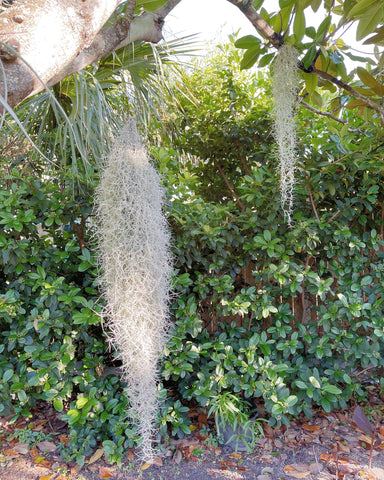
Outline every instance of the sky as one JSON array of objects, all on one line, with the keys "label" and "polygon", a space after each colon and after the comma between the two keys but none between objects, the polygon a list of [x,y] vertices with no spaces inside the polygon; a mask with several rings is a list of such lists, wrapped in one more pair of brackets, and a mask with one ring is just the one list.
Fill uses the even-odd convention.
[{"label": "sky", "polygon": [[[165,23],[165,27],[163,31],[165,40],[170,41],[175,38],[179,38],[185,35],[199,34],[196,39],[205,45],[205,49],[209,43],[217,44],[221,41],[226,41],[228,35],[240,29],[239,37],[246,35],[254,35],[259,37],[255,29],[238,8],[231,4],[225,0],[182,0],[182,2],[174,8],[166,18]],[[309,7],[306,11],[306,18],[308,25],[318,26],[325,16],[319,9],[315,14]],[[360,46],[355,42],[355,25],[343,38],[345,42],[365,52],[372,52],[372,49],[367,46]],[[278,0],[269,0],[266,3],[268,12],[278,11]],[[355,52],[358,56],[362,53]]]},{"label": "sky", "polygon": [[169,41],[175,37],[180,37],[185,35],[198,34],[197,40],[205,43],[210,42],[218,43],[219,40],[226,40],[227,36],[241,28],[240,36],[251,34],[255,34],[255,29],[240,11],[237,7],[224,0],[183,0],[166,18],[164,32],[165,39]]}]

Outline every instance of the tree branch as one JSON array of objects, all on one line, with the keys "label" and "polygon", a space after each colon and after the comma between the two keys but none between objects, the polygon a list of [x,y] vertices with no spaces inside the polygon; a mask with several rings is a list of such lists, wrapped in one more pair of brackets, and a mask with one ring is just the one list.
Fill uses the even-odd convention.
[{"label": "tree branch", "polygon": [[272,44],[275,48],[279,49],[283,44],[283,38],[273,30],[270,26],[257,12],[252,5],[252,1],[248,0],[226,0],[230,3],[234,5],[239,8],[252,24],[260,34]]},{"label": "tree branch", "polygon": [[[283,36],[276,33],[270,26],[256,11],[253,7],[251,0],[226,0],[230,3],[238,7],[241,11],[248,19],[260,34],[267,40],[278,50],[284,43]],[[328,73],[317,69],[312,64],[308,70],[299,62],[299,68],[305,72],[315,74],[329,81],[343,89],[355,97],[361,100],[378,113],[382,124],[384,124],[384,111],[383,107],[355,90],[349,85]],[[330,114],[314,109],[304,102],[300,102],[306,107],[319,114],[327,116],[341,123],[344,122]]]},{"label": "tree branch", "polygon": [[[104,0],[85,2],[75,2],[71,0],[20,0],[0,14],[0,23],[1,39],[8,51],[7,44],[15,54],[10,57],[4,57],[0,47],[0,58],[3,62],[2,75],[0,75],[0,94],[12,109],[26,98],[43,90],[45,85],[52,86],[67,76],[73,74],[114,51],[135,41],[143,41],[158,43],[162,38],[162,30],[165,16],[182,0],[170,0],[155,12],[146,12],[134,18],[132,14],[136,1],[129,2],[126,16],[113,24],[102,28],[115,10],[121,0]],[[13,19],[17,17],[22,22],[15,24]],[[32,67],[33,71],[28,66]]]},{"label": "tree branch", "polygon": [[384,124],[384,112],[383,107],[362,94],[352,88],[352,87],[341,80],[324,71],[316,69],[314,66],[311,70],[311,73],[317,74],[320,77],[329,81],[330,81],[355,97],[361,100],[378,113],[382,124]]},{"label": "tree branch", "polygon": [[306,102],[302,99],[299,98],[297,103],[303,106],[309,110],[319,115],[325,116],[334,120],[337,122],[344,124],[347,124],[348,122],[337,117],[328,112],[322,111],[312,106]]},{"label": "tree branch", "polygon": [[121,20],[110,26],[103,28],[97,35],[94,41],[90,47],[84,50],[56,76],[49,80],[48,86],[52,86],[68,76],[77,72],[106,56],[116,50],[124,47],[136,41],[146,41],[152,43],[157,43],[163,39],[162,30],[165,18],[168,14],[181,0],[171,0],[154,12],[145,12],[139,16],[133,17],[136,0],[134,0],[129,7],[131,12],[127,8],[127,15]]}]

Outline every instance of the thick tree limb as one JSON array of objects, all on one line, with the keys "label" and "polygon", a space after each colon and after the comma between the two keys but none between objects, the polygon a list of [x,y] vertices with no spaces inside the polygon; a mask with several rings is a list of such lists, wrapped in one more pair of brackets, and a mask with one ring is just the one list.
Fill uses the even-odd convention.
[{"label": "thick tree limb", "polygon": [[82,51],[77,57],[55,76],[49,80],[48,86],[52,86],[68,76],[77,72],[116,50],[136,41],[145,41],[153,43],[157,43],[163,38],[162,33],[162,29],[165,17],[181,0],[171,0],[155,12],[146,12],[139,16],[135,17],[129,15],[125,18],[110,26],[104,28],[98,33],[90,47]]},{"label": "thick tree limb", "polygon": [[127,16],[104,28],[103,27],[122,0],[40,0],[15,0],[13,5],[5,10],[0,16],[0,56],[3,66],[0,76],[0,95],[5,98],[9,106],[13,107],[28,97],[43,90],[45,85],[51,86],[67,76],[80,70],[115,50],[132,42],[140,40],[156,43],[162,39],[162,28],[165,16],[182,0],[171,0],[155,12],[146,12],[132,19]]},{"label": "thick tree limb", "polygon": [[239,8],[252,24],[261,35],[273,45],[277,49],[281,47],[283,43],[282,37],[273,30],[270,26],[257,12],[253,7],[251,0],[226,0],[230,3],[234,5]]}]

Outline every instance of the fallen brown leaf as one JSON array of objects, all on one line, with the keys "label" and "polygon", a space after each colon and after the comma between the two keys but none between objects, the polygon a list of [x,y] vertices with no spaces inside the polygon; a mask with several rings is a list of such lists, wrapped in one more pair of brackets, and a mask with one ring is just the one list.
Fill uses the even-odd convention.
[{"label": "fallen brown leaf", "polygon": [[285,473],[289,476],[295,478],[300,478],[298,479],[304,478],[311,474],[311,472],[309,469],[309,465],[307,464],[292,464],[290,465],[286,465],[284,468]]},{"label": "fallen brown leaf", "polygon": [[324,461],[328,461],[331,460],[332,456],[333,455],[327,454],[320,454],[319,459]]},{"label": "fallen brown leaf", "polygon": [[42,452],[53,452],[55,451],[57,447],[56,446],[53,442],[49,441],[43,441],[41,442],[40,442],[36,445],[38,449]]},{"label": "fallen brown leaf", "polygon": [[163,464],[163,462],[161,458],[159,457],[154,457],[152,458],[150,463],[157,466],[162,466]]},{"label": "fallen brown leaf", "polygon": [[151,465],[151,463],[149,462],[145,462],[140,468],[141,470],[145,470],[149,468]]},{"label": "fallen brown leaf", "polygon": [[42,462],[44,459],[45,461],[45,457],[40,455],[36,456],[35,456],[33,460],[34,462],[34,463],[38,464]]},{"label": "fallen brown leaf", "polygon": [[343,442],[339,441],[337,442],[338,450],[339,450],[343,452],[348,454],[350,453],[350,449],[349,446],[344,444]]},{"label": "fallen brown leaf", "polygon": [[288,472],[291,471],[295,471],[304,472],[308,470],[309,468],[309,464],[305,463],[297,463],[293,464],[287,465],[284,467],[284,470]]},{"label": "fallen brown leaf", "polygon": [[310,472],[312,471],[307,471],[303,472],[286,472],[287,475],[291,477],[293,477],[299,479],[305,478],[312,473]]},{"label": "fallen brown leaf", "polygon": [[132,461],[134,458],[134,454],[132,450],[129,450],[126,456],[126,457],[128,461]]},{"label": "fallen brown leaf", "polygon": [[105,467],[101,467],[99,471],[98,477],[103,480],[106,479],[108,479],[112,477],[112,474],[110,469]]},{"label": "fallen brown leaf", "polygon": [[262,426],[264,433],[265,437],[273,437],[274,432],[272,427],[265,423],[264,422]]},{"label": "fallen brown leaf", "polygon": [[319,425],[314,425],[304,424],[306,425],[302,425],[302,428],[308,431],[315,432],[316,432],[322,429],[321,428]]},{"label": "fallen brown leaf", "polygon": [[21,454],[27,454],[29,451],[29,444],[27,443],[18,443],[12,448],[15,450],[16,450]]},{"label": "fallen brown leaf", "polygon": [[180,461],[181,463],[183,457],[182,453],[178,448],[173,455],[173,460],[176,464],[180,464]]},{"label": "fallen brown leaf", "polygon": [[359,429],[363,432],[365,433],[372,434],[374,429],[374,427],[367,417],[364,413],[360,406],[357,406],[354,411],[353,418],[353,422],[357,427]]},{"label": "fallen brown leaf", "polygon": [[21,454],[15,449],[6,449],[1,452],[6,456],[11,457],[17,457]]},{"label": "fallen brown leaf", "polygon": [[33,460],[34,462],[34,463],[38,464],[39,467],[48,468],[46,469],[51,469],[52,467],[52,462],[51,462],[47,460],[42,457],[43,459],[37,463],[36,458],[40,458],[38,457],[37,457]]},{"label": "fallen brown leaf", "polygon": [[64,443],[65,444],[69,443],[69,439],[68,437],[64,435],[60,435],[59,439],[60,441],[60,443]]},{"label": "fallen brown leaf", "polygon": [[239,453],[234,452],[230,454],[230,457],[237,459],[241,459],[242,457],[243,456]]},{"label": "fallen brown leaf", "polygon": [[220,462],[221,467],[222,466],[224,466],[228,467],[228,466],[232,467],[236,467],[237,465],[237,464],[231,461],[224,461]]},{"label": "fallen brown leaf", "polygon": [[367,448],[368,450],[371,446],[372,442],[372,437],[371,437],[367,435],[360,435],[358,438],[358,440],[361,446],[363,446],[363,448]]},{"label": "fallen brown leaf", "polygon": [[198,417],[198,419],[199,429],[200,429],[204,426],[208,425],[207,417],[204,413],[200,413]]},{"label": "fallen brown leaf", "polygon": [[90,465],[90,464],[94,463],[100,459],[104,454],[104,449],[102,448],[98,448],[100,449],[97,449],[88,461],[87,463]]},{"label": "fallen brown leaf", "polygon": [[39,453],[36,447],[32,447],[29,451],[29,455],[33,458],[35,458],[39,456]]},{"label": "fallen brown leaf", "polygon": [[49,480],[53,477],[54,473],[46,475],[45,475],[41,477],[39,477],[39,480]]}]

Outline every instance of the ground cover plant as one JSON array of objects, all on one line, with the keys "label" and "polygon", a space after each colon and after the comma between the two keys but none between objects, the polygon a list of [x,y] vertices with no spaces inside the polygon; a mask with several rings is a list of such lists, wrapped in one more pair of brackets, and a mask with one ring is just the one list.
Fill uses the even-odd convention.
[{"label": "ground cover plant", "polygon": [[[272,146],[270,107],[270,81],[260,73],[250,76],[234,66],[240,63],[240,55],[233,47],[223,46],[206,69],[195,69],[183,78],[189,92],[172,99],[181,108],[162,121],[180,133],[156,145],[160,127],[152,128],[152,154],[168,194],[165,210],[173,235],[175,297],[170,305],[172,325],[160,371],[159,395],[163,400],[157,421],[159,444],[190,433],[188,410],[193,407],[218,417],[217,425],[245,423],[256,413],[272,425],[286,424],[301,412],[310,417],[315,407],[328,411],[367,399],[368,386],[373,385],[382,393],[383,344],[383,174],[380,128],[370,125],[361,128],[362,120],[350,114],[350,129],[340,130],[331,119],[317,118],[311,112],[298,116],[298,177],[291,228],[281,212],[276,158]],[[118,368],[121,364],[110,350],[98,314],[102,308],[97,287],[96,260],[90,235],[93,189],[78,176],[76,180],[60,171],[26,163],[17,158],[2,160],[0,219],[3,229],[0,235],[0,337],[0,415],[26,416],[38,401],[50,402],[69,426],[69,440],[61,454],[81,464],[101,444],[110,462],[118,462],[129,447],[138,445],[138,429],[125,417],[128,406]]]}]

